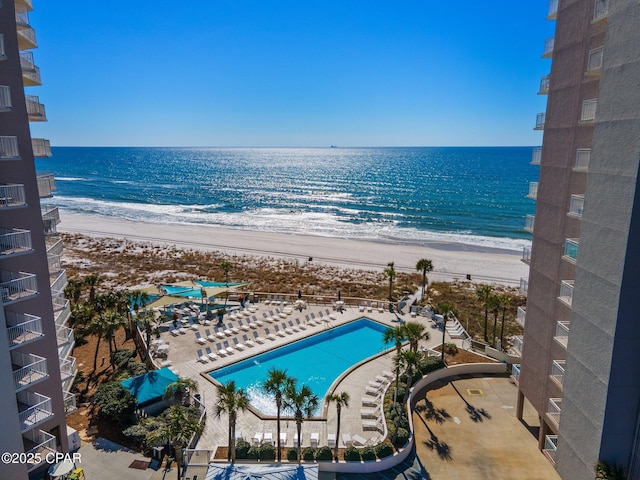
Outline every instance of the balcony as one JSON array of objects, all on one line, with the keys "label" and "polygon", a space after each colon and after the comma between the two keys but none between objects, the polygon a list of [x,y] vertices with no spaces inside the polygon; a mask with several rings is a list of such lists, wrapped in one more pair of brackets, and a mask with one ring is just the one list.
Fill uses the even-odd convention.
[{"label": "balcony", "polygon": [[65,325],[71,314],[70,301],[64,298],[62,292],[52,292],[52,298],[54,314],[54,321],[56,325]]},{"label": "balcony", "polygon": [[558,4],[558,0],[550,0],[548,9],[547,20],[554,20],[557,18]]},{"label": "balcony", "polygon": [[18,146],[18,141],[17,137],[13,136],[0,136],[0,160],[19,160],[20,158]]},{"label": "balcony", "polygon": [[543,450],[543,454],[549,459],[551,463],[555,465],[558,437],[557,435],[547,435],[545,438],[545,445]]},{"label": "balcony", "polygon": [[34,157],[51,157],[52,155],[50,143],[49,139],[37,138],[32,138],[32,148]]},{"label": "balcony", "polygon": [[[76,358],[70,356],[60,360],[60,364],[61,380],[63,384],[67,383],[71,384],[77,373]],[[67,386],[70,387],[70,385]]]},{"label": "balcony", "polygon": [[11,90],[9,86],[3,85],[0,88],[0,112],[7,111],[11,111],[12,109]]},{"label": "balcony", "polygon": [[568,339],[570,323],[569,321],[558,321],[556,325],[556,329],[555,336],[553,337],[555,341],[559,343],[565,350],[567,347]]},{"label": "balcony", "polygon": [[573,170],[577,172],[584,172],[588,171],[588,166],[590,161],[590,157],[591,149],[577,149],[576,158]]},{"label": "balcony", "polygon": [[521,371],[520,364],[513,364],[512,366],[511,377],[517,385],[519,382],[520,373]]},{"label": "balcony", "polygon": [[26,205],[26,201],[24,185],[20,184],[0,184],[0,209],[4,208],[21,207]]},{"label": "balcony", "polygon": [[61,260],[62,256],[57,254],[47,253],[48,268],[50,276],[56,276],[63,270],[61,264]]},{"label": "balcony", "polygon": [[516,322],[522,327],[524,328],[525,327],[526,313],[526,307],[518,307],[517,310]]},{"label": "balcony", "polygon": [[547,417],[558,427],[560,422],[561,409],[562,405],[562,398],[549,398],[547,413]]},{"label": "balcony", "polygon": [[39,67],[36,66],[33,59],[33,55],[31,51],[20,51],[20,62],[22,70],[23,82],[24,86],[38,86],[42,85]]},{"label": "balcony", "polygon": [[18,6],[22,6],[24,8],[22,9],[30,10],[28,11],[33,10],[32,1],[33,0],[15,0],[16,8],[18,8]]},{"label": "balcony", "polygon": [[532,159],[530,163],[532,165],[540,165],[541,161],[541,159],[542,147],[537,147],[532,149]]},{"label": "balcony", "polygon": [[62,238],[52,237],[47,237],[46,242],[46,251],[47,255],[51,254],[52,255],[62,255],[64,249],[63,246],[63,242]]},{"label": "balcony", "polygon": [[584,195],[571,195],[570,204],[568,215],[575,218],[581,218],[583,213],[584,203]]},{"label": "balcony", "polygon": [[46,115],[45,106],[39,102],[39,97],[31,95],[25,95],[26,107],[29,121],[34,122],[47,121]]},{"label": "balcony", "polygon": [[608,14],[608,10],[609,0],[595,0],[594,9],[593,23],[600,22],[606,20]]},{"label": "balcony", "polygon": [[536,117],[536,124],[534,128],[534,130],[544,130],[545,124],[545,113],[538,113]]},{"label": "balcony", "polygon": [[550,75],[546,75],[541,78],[540,85],[538,93],[538,95],[546,95],[549,93],[549,89]]},{"label": "balcony", "polygon": [[597,99],[592,99],[583,101],[580,120],[579,124],[586,124],[593,123],[595,120],[597,104]]},{"label": "balcony", "polygon": [[10,229],[0,228],[0,259],[19,254],[26,253],[32,251],[31,233],[29,230],[17,229]]},{"label": "balcony", "polygon": [[38,193],[40,198],[48,198],[52,197],[52,193],[56,190],[56,186],[55,181],[53,174],[43,174],[37,176]]},{"label": "balcony", "polygon": [[588,57],[588,61],[586,75],[590,76],[599,75],[601,71],[603,63],[603,57],[604,47],[600,47],[590,51]]},{"label": "balcony", "polygon": [[525,219],[525,223],[524,230],[530,233],[533,233],[534,227],[534,225],[535,215],[526,215]]},{"label": "balcony", "polygon": [[565,244],[564,250],[563,259],[570,262],[574,264],[576,263],[579,245],[579,239],[566,239]]},{"label": "balcony", "polygon": [[51,279],[51,291],[58,291],[62,292],[68,283],[66,272],[65,270],[60,270],[62,271],[57,272],[57,275],[52,275],[50,281]]},{"label": "balcony", "polygon": [[40,339],[44,337],[41,318],[37,316],[28,314],[14,312],[5,310],[5,315],[7,326],[7,332],[9,347],[11,349],[19,346],[23,346],[27,344]]},{"label": "balcony", "polygon": [[522,262],[528,265],[530,265],[531,255],[531,247],[527,246],[525,246],[524,248],[523,246],[523,250],[522,259],[521,257]]},{"label": "balcony", "polygon": [[523,346],[523,336],[519,335],[521,336],[514,336],[513,339],[513,345],[512,347],[518,356],[522,356]]},{"label": "balcony", "polygon": [[40,462],[29,463],[28,470],[30,471],[35,469],[44,462],[45,462],[47,454],[51,453],[53,454],[57,453],[57,446],[56,437],[42,430],[30,430],[23,435],[24,450],[28,458],[40,459]]},{"label": "balcony", "polygon": [[60,222],[60,219],[58,207],[45,206],[41,206],[41,212],[43,221],[44,231],[45,235],[57,235],[57,226]]},{"label": "balcony", "polygon": [[544,51],[542,57],[543,58],[551,58],[553,54],[555,39],[554,37],[551,37],[545,40],[544,48]]},{"label": "balcony", "polygon": [[68,415],[72,413],[77,410],[75,394],[72,393],[68,391],[63,391],[64,399],[64,410],[66,415]]},{"label": "balcony", "polygon": [[558,299],[570,308],[572,304],[572,298],[574,286],[574,280],[562,280],[560,287],[560,293]]},{"label": "balcony", "polygon": [[522,293],[526,295],[528,291],[528,279],[526,278],[521,278],[520,281],[520,286],[519,288]]},{"label": "balcony", "polygon": [[36,296],[38,293],[36,275],[23,272],[0,271],[0,295],[2,302],[6,305]]},{"label": "balcony", "polygon": [[21,432],[23,433],[47,421],[53,416],[51,399],[43,395],[25,390],[16,394],[18,402],[19,414],[19,419],[21,426]]},{"label": "balcony", "polygon": [[15,350],[11,352],[11,357],[13,373],[13,382],[15,391],[20,391],[38,382],[48,378],[47,359],[33,354],[26,354]]},{"label": "balcony", "polygon": [[537,198],[538,190],[538,182],[530,182],[529,185],[529,191],[527,197],[528,198],[535,200]]},{"label": "balcony", "polygon": [[550,377],[562,390],[564,377],[566,360],[554,360],[552,364],[551,374]]},{"label": "balcony", "polygon": [[17,34],[18,40],[18,46],[20,50],[25,50],[37,48],[37,44],[35,32],[33,28],[29,25],[22,24],[18,26]]},{"label": "balcony", "polygon": [[58,354],[59,358],[63,359],[67,358],[72,349],[74,345],[74,334],[72,329],[65,326],[56,326],[56,334],[58,350]]}]

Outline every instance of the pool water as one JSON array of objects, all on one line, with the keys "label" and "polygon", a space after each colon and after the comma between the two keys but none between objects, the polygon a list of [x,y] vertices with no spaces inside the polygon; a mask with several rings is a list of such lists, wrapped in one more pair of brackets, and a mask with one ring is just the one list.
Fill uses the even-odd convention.
[{"label": "pool water", "polygon": [[331,385],[342,373],[355,364],[367,358],[387,350],[389,346],[383,343],[383,334],[389,328],[375,321],[363,318],[339,327],[334,328],[270,351],[213,371],[208,375],[223,384],[233,379],[237,387],[245,389],[250,397],[251,405],[266,415],[276,415],[274,399],[262,393],[261,385],[267,377],[268,370],[274,367],[286,370],[289,376],[297,379],[298,388],[303,384],[308,385],[322,401]]}]

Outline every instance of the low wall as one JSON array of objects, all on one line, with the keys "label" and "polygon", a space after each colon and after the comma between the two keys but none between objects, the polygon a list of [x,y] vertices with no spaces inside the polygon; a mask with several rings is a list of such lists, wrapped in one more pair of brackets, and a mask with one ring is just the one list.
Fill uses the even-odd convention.
[{"label": "low wall", "polygon": [[499,361],[508,363],[510,365],[517,364],[521,363],[521,357],[513,355],[508,354],[488,346],[486,346],[484,351],[485,355],[486,355]]}]

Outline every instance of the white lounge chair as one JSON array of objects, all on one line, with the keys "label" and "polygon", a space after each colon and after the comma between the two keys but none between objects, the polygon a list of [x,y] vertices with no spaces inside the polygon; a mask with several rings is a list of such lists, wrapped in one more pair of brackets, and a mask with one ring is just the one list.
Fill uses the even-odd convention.
[{"label": "white lounge chair", "polygon": [[347,433],[343,433],[342,436],[342,440],[344,445],[347,447],[351,446],[353,443],[353,441],[351,435]]},{"label": "white lounge chair", "polygon": [[202,345],[203,345],[207,343],[207,340],[201,336],[200,332],[195,332],[195,334],[196,342]]},{"label": "white lounge chair", "polygon": [[[276,324],[274,327],[275,334],[281,337],[285,337],[286,335],[286,333],[284,331],[280,330],[278,326]],[[269,338],[268,335],[267,338]]]},{"label": "white lounge chair", "polygon": [[171,329],[170,331],[171,335],[176,336],[176,337],[180,335],[179,331],[176,329]]},{"label": "white lounge chair", "polygon": [[223,342],[223,345],[226,350],[228,354],[234,354],[235,352],[233,347],[231,346],[230,345],[228,341],[224,341],[226,342]]},{"label": "white lounge chair", "polygon": [[395,374],[392,372],[387,370],[383,370],[382,373],[384,376],[390,379],[391,379],[395,378]]},{"label": "white lounge chair", "polygon": [[365,306],[364,302],[360,302],[359,307],[359,312],[364,312],[365,310]]},{"label": "white lounge chair", "polygon": [[272,333],[270,332],[268,328],[265,328],[265,338],[270,339],[268,340],[274,341],[276,340],[276,336]]},{"label": "white lounge chair", "polygon": [[378,308],[378,312],[380,313],[384,313],[384,304],[382,302],[378,302],[377,306]]},{"label": "white lounge chair", "polygon": [[263,344],[265,340],[263,337],[259,336],[258,332],[256,331],[253,332],[254,340],[255,342],[261,344]]},{"label": "white lounge chair", "polygon": [[197,350],[197,358],[199,362],[204,363],[208,363],[209,359],[203,354],[202,350]]},{"label": "white lounge chair", "polygon": [[337,317],[335,313],[331,313],[329,309],[326,309],[325,314],[332,320],[337,320]]},{"label": "white lounge chair", "polygon": [[361,436],[356,434],[352,437],[354,444],[356,444],[358,446],[365,446],[367,442],[367,440]]},{"label": "white lounge chair", "polygon": [[280,445],[282,446],[286,446],[287,438],[287,432],[281,432],[280,435]]},{"label": "white lounge chair", "polygon": [[214,353],[212,351],[210,347],[206,347],[205,350],[206,353],[208,358],[212,361],[213,361],[217,360],[218,356]]},{"label": "white lounge chair", "polygon": [[205,332],[206,337],[209,341],[213,342],[217,339],[216,338],[211,332],[209,329],[206,329]]},{"label": "white lounge chair", "polygon": [[319,433],[317,432],[313,432],[312,434],[311,432],[310,443],[312,447],[318,447],[319,441]]},{"label": "white lounge chair", "polygon": [[237,338],[233,338],[233,347],[238,350],[241,351],[245,350],[245,345],[239,342]]},{"label": "white lounge chair", "polygon": [[227,349],[223,347],[221,343],[217,343],[216,346],[218,355],[219,355],[223,357],[227,356],[228,354],[226,350]]},{"label": "white lounge chair", "polygon": [[380,421],[378,420],[362,420],[362,426],[363,430],[378,430],[380,425]]},{"label": "white lounge chair", "polygon": [[263,433],[259,432],[256,432],[252,440],[254,446],[258,446],[261,445],[263,437]]},{"label": "white lounge chair", "polygon": [[243,335],[243,343],[249,347],[253,347],[255,346],[255,342],[248,337],[247,335]]},{"label": "white lounge chair", "polygon": [[360,410],[361,418],[378,418],[380,412],[378,408],[363,408]]},{"label": "white lounge chair", "polygon": [[273,434],[270,432],[265,432],[263,436],[262,443],[265,444],[272,444],[273,446]]},{"label": "white lounge chair", "polygon": [[365,406],[377,406],[379,402],[379,398],[375,397],[367,396],[363,397],[361,397],[362,405]]},{"label": "white lounge chair", "polygon": [[327,434],[327,444],[330,448],[334,448],[336,445],[336,435],[331,433]]},{"label": "white lounge chair", "polygon": [[373,307],[371,302],[368,302],[367,305],[367,312],[373,312]]}]

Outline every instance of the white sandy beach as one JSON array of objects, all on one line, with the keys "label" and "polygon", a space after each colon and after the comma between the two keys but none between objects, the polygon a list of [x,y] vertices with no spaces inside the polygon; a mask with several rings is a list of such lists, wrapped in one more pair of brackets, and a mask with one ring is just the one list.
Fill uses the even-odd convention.
[{"label": "white sandy beach", "polygon": [[474,282],[495,283],[513,286],[519,285],[521,278],[528,277],[528,266],[522,262],[520,253],[504,251],[480,251],[461,245],[448,244],[445,248],[434,248],[410,245],[402,245],[302,235],[295,235],[227,229],[212,226],[174,225],[134,222],[67,213],[62,211],[59,232],[76,233],[97,237],[125,238],[135,241],[172,245],[200,250],[216,250],[231,255],[247,255],[276,257],[307,261],[312,256],[312,261],[342,267],[381,270],[392,260],[399,271],[414,272],[416,262],[422,258],[430,258],[435,270],[429,275],[430,281],[464,279],[468,273]]}]

